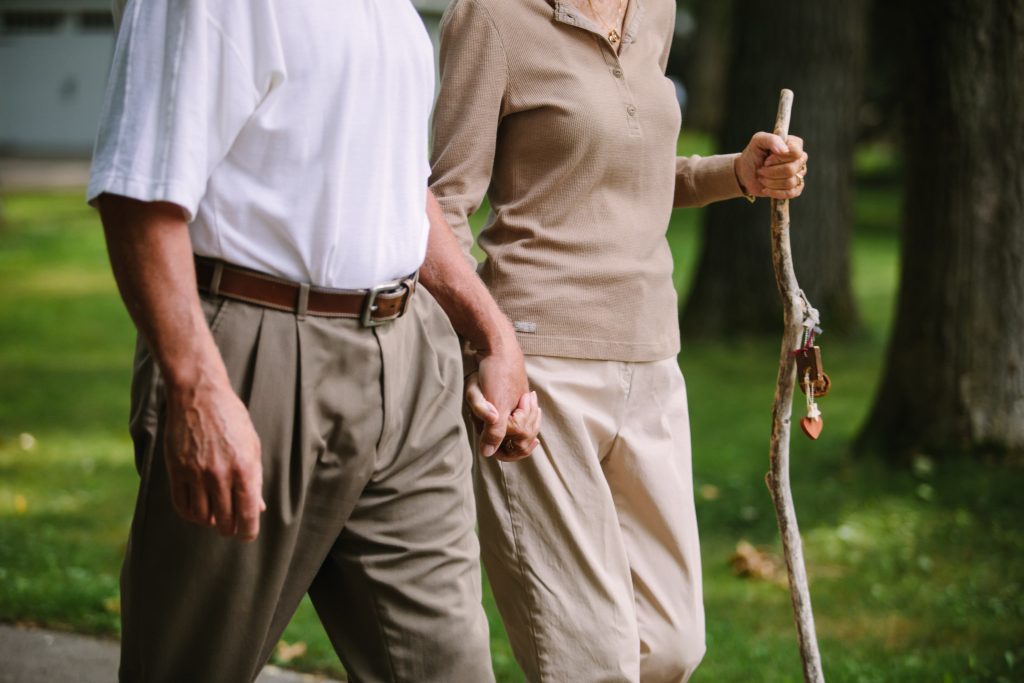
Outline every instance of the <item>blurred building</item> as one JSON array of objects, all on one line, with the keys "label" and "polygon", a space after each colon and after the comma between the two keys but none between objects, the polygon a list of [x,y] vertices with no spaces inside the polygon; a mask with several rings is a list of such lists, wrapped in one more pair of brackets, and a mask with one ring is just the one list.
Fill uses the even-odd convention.
[{"label": "blurred building", "polygon": [[[84,157],[90,154],[100,112],[109,63],[113,51],[114,37],[109,0],[0,0],[0,156],[57,157]],[[449,0],[412,0],[423,16],[436,46],[439,19]]]}]

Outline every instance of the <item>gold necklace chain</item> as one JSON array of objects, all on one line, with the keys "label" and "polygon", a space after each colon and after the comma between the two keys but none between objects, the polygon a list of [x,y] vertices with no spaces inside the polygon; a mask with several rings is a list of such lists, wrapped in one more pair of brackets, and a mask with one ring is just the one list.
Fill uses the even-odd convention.
[{"label": "gold necklace chain", "polygon": [[615,19],[615,24],[609,24],[595,6],[592,0],[587,1],[593,13],[604,26],[607,31],[607,36],[609,43],[613,46],[617,45],[621,39],[621,35],[616,27],[620,26],[622,21],[627,0],[620,0],[619,7]]}]

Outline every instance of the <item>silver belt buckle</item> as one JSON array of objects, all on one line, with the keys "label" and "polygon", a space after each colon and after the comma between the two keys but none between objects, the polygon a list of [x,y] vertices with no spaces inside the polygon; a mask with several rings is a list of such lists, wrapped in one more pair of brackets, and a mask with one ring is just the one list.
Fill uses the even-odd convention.
[{"label": "silver belt buckle", "polygon": [[[363,327],[376,327],[403,316],[407,310],[413,291],[413,286],[409,284],[410,280],[414,283],[418,280],[418,271],[414,276],[372,287],[367,290],[360,317],[360,322]],[[394,316],[381,320],[377,320],[372,317],[373,312],[377,310],[376,300],[379,295],[383,293],[397,291],[404,289],[406,293],[400,309]]]}]

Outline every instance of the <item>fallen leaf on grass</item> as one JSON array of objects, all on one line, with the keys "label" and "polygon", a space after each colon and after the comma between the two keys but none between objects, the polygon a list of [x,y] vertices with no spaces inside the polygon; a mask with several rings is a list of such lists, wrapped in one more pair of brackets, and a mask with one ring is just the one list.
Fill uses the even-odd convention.
[{"label": "fallen leaf on grass", "polygon": [[13,505],[14,509],[17,514],[24,514],[27,512],[28,504],[27,499],[21,494],[15,494],[13,498]]},{"label": "fallen leaf on grass", "polygon": [[720,491],[717,486],[710,484],[705,484],[699,487],[699,494],[702,499],[709,501],[717,500],[720,496]]},{"label": "fallen leaf on grass", "polygon": [[769,581],[786,585],[787,579],[782,559],[758,548],[743,539],[737,545],[736,549],[730,560],[730,565],[738,576],[746,578]]},{"label": "fallen leaf on grass", "polygon": [[290,662],[305,655],[307,651],[307,644],[301,641],[290,644],[283,640],[277,644],[276,651],[276,659],[281,663],[285,664]]}]

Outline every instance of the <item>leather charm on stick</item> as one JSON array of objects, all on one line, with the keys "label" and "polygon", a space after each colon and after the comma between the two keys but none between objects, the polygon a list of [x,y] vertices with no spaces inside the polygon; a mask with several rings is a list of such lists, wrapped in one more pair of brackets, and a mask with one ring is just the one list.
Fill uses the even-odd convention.
[{"label": "leather charm on stick", "polygon": [[797,368],[797,377],[801,379],[800,386],[806,392],[805,386],[806,382],[818,382],[822,375],[824,375],[821,356],[821,350],[819,346],[811,346],[802,348],[794,352]]},{"label": "leather charm on stick", "polygon": [[808,382],[812,383],[815,396],[819,398],[826,396],[831,388],[831,380],[823,368],[820,346],[807,346],[794,352],[797,365],[797,377],[800,378],[799,387],[805,395],[808,391]]},{"label": "leather charm on stick", "polygon": [[820,415],[814,418],[808,417],[801,418],[800,425],[802,430],[807,436],[813,440],[817,440],[819,437],[823,429],[823,421]]},{"label": "leather charm on stick", "polygon": [[[800,384],[806,394],[807,416],[801,419],[800,424],[802,430],[807,436],[813,440],[817,440],[823,429],[823,421],[821,413],[815,400],[815,382],[811,380],[811,370],[805,367],[805,373],[800,379]],[[827,379],[827,375],[820,371],[820,376]]]}]

